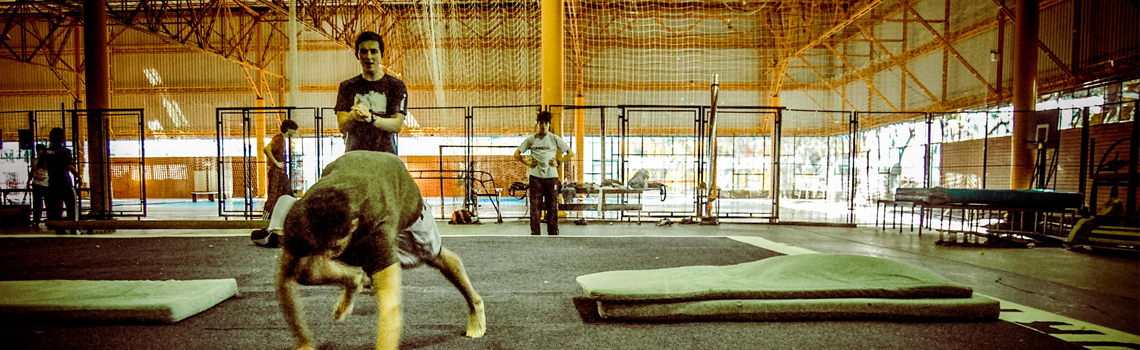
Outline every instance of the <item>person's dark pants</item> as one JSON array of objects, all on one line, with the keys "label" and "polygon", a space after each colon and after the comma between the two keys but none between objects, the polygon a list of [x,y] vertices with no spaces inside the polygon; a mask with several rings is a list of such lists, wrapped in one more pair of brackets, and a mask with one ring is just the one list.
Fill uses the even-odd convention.
[{"label": "person's dark pants", "polygon": [[[77,219],[75,205],[76,205],[74,188],[67,186],[60,186],[58,187],[50,187],[46,198],[47,216],[47,220],[58,220],[60,219],[73,220]],[[63,230],[57,230],[57,233],[63,233]]]},{"label": "person's dark pants", "polygon": [[545,219],[547,226],[548,235],[558,235],[558,201],[557,196],[560,185],[558,178],[541,178],[530,176],[529,181],[528,189],[530,205],[530,227],[532,235],[540,235],[540,217],[542,210],[546,210]]},{"label": "person's dark pants", "polygon": [[268,182],[269,186],[265,204],[263,205],[264,218],[268,219],[273,212],[276,203],[279,197],[283,195],[294,195],[291,184],[291,180],[283,169],[278,168],[271,166],[268,172]]},{"label": "person's dark pants", "polygon": [[48,195],[48,186],[32,185],[32,206],[33,224],[37,224],[41,222],[45,206],[44,204]]}]

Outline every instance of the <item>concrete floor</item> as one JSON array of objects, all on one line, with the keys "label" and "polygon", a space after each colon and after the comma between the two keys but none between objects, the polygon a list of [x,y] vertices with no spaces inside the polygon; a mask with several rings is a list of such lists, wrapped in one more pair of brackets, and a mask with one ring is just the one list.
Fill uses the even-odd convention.
[{"label": "concrete floor", "polygon": [[[1135,252],[1119,252],[1068,250],[1059,247],[1015,248],[971,247],[935,245],[939,235],[927,232],[920,237],[916,231],[881,230],[874,227],[858,227],[854,228],[789,225],[724,224],[717,226],[675,225],[659,227],[650,222],[641,223],[592,221],[583,227],[564,220],[560,229],[563,236],[611,236],[720,237],[732,236],[755,237],[823,253],[838,253],[876,256],[923,266],[961,284],[973,287],[979,293],[1057,315],[1124,332],[1125,343],[1084,344],[1091,349],[1140,348],[1140,291],[1140,255]],[[459,226],[439,222],[445,236],[529,236],[528,221],[511,220],[498,224],[484,218],[484,224]],[[95,236],[103,238],[115,237],[196,236],[248,236],[248,230],[123,230]],[[46,230],[28,227],[0,229],[0,237],[59,237]],[[1082,326],[1039,320],[1019,324],[1048,333],[1066,333],[1065,328]]]}]

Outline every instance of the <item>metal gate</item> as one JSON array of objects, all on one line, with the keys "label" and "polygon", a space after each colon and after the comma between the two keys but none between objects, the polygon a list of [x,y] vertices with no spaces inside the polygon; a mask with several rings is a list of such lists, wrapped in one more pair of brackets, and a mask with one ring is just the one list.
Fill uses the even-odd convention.
[{"label": "metal gate", "polygon": [[[855,112],[854,116],[860,126],[856,133],[856,164],[865,164],[866,174],[855,190],[856,208],[868,208],[883,200],[893,200],[896,189],[900,187],[925,187],[929,182],[930,155],[929,142],[930,119],[928,113],[916,112]],[[871,222],[873,218],[857,211],[856,222],[861,223]]]},{"label": "metal gate", "polygon": [[[85,179],[83,184],[90,184],[90,177],[101,176],[105,183],[103,190],[107,198],[108,207],[98,212],[92,209],[88,200],[85,207],[83,199],[90,199],[90,189],[80,187],[78,193],[79,205],[76,207],[94,217],[143,217],[147,216],[146,181],[156,169],[148,169],[145,162],[145,154],[144,109],[105,109],[103,110],[68,110],[71,124],[71,139],[74,145],[75,159],[78,169],[87,169],[80,172]],[[88,133],[87,120],[92,113],[102,114],[106,127],[107,151],[105,160],[90,159],[90,145],[87,141]],[[93,164],[100,164],[104,174],[98,175],[90,173]],[[166,171],[179,171],[176,169],[169,169]]]},{"label": "metal gate", "polygon": [[[314,108],[280,107],[236,107],[236,108],[216,108],[216,131],[218,190],[219,194],[218,209],[219,216],[255,218],[263,217],[262,208],[264,202],[257,200],[259,173],[266,165],[257,161],[257,155],[263,151],[256,148],[256,119],[264,118],[265,135],[277,134],[280,123],[269,123],[269,120],[295,120],[303,128],[308,125],[305,115],[309,115],[316,125],[323,125],[323,119],[318,117],[318,111]],[[286,140],[286,171],[290,176],[294,190],[306,184],[304,159],[305,155],[304,136]]]},{"label": "metal gate", "polygon": [[509,190],[509,184],[517,181],[527,183],[526,168],[512,158],[513,152],[501,146],[517,147],[522,140],[535,133],[535,119],[542,106],[535,105],[499,106],[473,106],[470,110],[467,126],[465,127],[468,149],[465,153],[470,157],[464,169],[473,171],[490,173],[498,187],[504,188],[500,209],[502,217],[517,218],[525,218],[529,210],[526,197]]},{"label": "metal gate", "polygon": [[[772,107],[749,107],[717,106],[715,121],[711,118],[711,108],[702,108],[700,153],[701,163],[707,165],[710,158],[716,156],[716,174],[710,173],[703,168],[699,170],[699,183],[709,183],[698,192],[704,195],[699,199],[703,202],[708,200],[709,187],[715,182],[718,193],[713,203],[716,217],[727,219],[762,219],[773,223],[779,218],[779,187],[774,185],[778,183],[779,157],[772,156],[779,153],[780,128],[782,124],[781,109]],[[715,156],[713,153],[710,130],[714,121],[717,127]],[[710,182],[714,175],[715,181]]]},{"label": "metal gate", "polygon": [[621,110],[622,140],[628,144],[626,159],[630,168],[645,169],[650,172],[650,179],[659,179],[666,186],[668,193],[667,200],[659,202],[643,201],[643,211],[650,216],[698,216],[705,195],[702,183],[698,181],[708,161],[701,154],[702,107],[696,106],[629,105],[618,105]]},{"label": "metal gate", "polygon": [[778,168],[779,217],[782,222],[848,223],[853,221],[853,187],[858,171],[853,165],[854,134],[857,129],[857,124],[850,111],[802,110],[783,110],[779,152],[780,164]]}]

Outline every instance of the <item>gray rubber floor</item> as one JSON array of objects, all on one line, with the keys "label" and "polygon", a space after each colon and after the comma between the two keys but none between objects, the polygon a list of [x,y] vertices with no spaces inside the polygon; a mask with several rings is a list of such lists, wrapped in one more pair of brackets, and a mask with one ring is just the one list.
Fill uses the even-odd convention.
[{"label": "gray rubber floor", "polygon": [[[1006,322],[952,323],[837,321],[815,322],[726,322],[612,323],[583,319],[574,300],[583,294],[573,279],[582,274],[621,269],[645,269],[691,265],[727,265],[771,257],[778,254],[726,238],[710,237],[445,237],[444,244],[463,258],[473,282],[485,299],[489,326],[487,335],[480,339],[463,338],[467,313],[462,297],[437,271],[425,267],[404,272],[404,331],[401,343],[403,349],[1035,349],[1077,349],[1081,348],[1022,326]],[[278,309],[272,286],[278,250],[255,247],[246,238],[186,238],[92,239],[6,239],[0,242],[0,280],[65,279],[135,280],[236,278],[242,294],[178,324],[165,326],[137,325],[30,324],[19,320],[4,320],[0,330],[6,349],[290,349],[293,343]],[[358,298],[354,314],[345,323],[333,324],[331,315],[338,291],[327,287],[304,287],[302,293],[307,316],[320,349],[372,349],[375,335],[375,300],[370,291]]]}]

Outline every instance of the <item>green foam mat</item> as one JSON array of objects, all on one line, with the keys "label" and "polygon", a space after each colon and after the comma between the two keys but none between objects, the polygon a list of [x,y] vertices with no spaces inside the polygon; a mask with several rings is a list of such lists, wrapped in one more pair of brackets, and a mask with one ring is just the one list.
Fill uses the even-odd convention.
[{"label": "green foam mat", "polygon": [[650,270],[611,271],[579,276],[576,280],[590,298],[612,301],[670,302],[727,299],[831,299],[854,298],[969,298],[972,294],[972,288],[959,285],[922,267],[875,257],[835,254],[804,254],[779,256],[741,264],[722,266],[691,266]]},{"label": "green foam mat", "polygon": [[173,324],[206,310],[239,293],[235,279],[212,279],[208,280],[124,281],[60,280],[0,281],[0,315],[9,320],[22,319],[51,322],[55,321],[105,323],[146,323]]},{"label": "green foam mat", "polygon": [[756,299],[710,300],[668,303],[630,303],[598,301],[598,313],[603,319],[616,320],[681,321],[690,320],[737,320],[760,321],[823,320],[891,320],[914,321],[943,321],[947,320],[968,321],[997,320],[1000,310],[998,301],[977,295],[969,298],[915,299],[879,299],[861,298],[839,299]]}]

